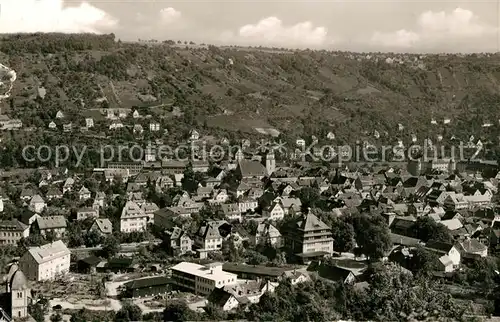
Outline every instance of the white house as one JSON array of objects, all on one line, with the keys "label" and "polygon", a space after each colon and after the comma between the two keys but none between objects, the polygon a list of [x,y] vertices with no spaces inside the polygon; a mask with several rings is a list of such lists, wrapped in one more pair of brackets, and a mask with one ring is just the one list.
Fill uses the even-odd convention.
[{"label": "white house", "polygon": [[68,124],[64,124],[63,127],[63,132],[71,132],[72,130],[72,123],[66,123]]},{"label": "white house", "polygon": [[56,114],[56,118],[59,119],[60,119],[64,118],[64,114],[60,109]]},{"label": "white house", "polygon": [[111,125],[110,123],[109,129],[112,130],[120,129],[124,127],[123,123],[122,123],[118,121],[113,121]]},{"label": "white house", "polygon": [[280,220],[284,218],[285,211],[283,209],[280,203],[278,202],[273,202],[272,204],[263,211],[263,216],[267,217],[271,220]]},{"label": "white house", "polygon": [[82,200],[86,200],[91,198],[91,193],[88,188],[87,188],[84,186],[83,185],[79,192],[79,199]]},{"label": "white house", "polygon": [[86,118],[85,120],[86,126],[87,128],[91,128],[94,127],[94,122],[93,118]]},{"label": "white house", "polygon": [[53,129],[57,128],[57,126],[55,122],[51,121],[48,126],[50,128],[48,129]]},{"label": "white house", "polygon": [[199,140],[200,136],[200,135],[194,128],[192,131],[191,129],[190,136],[190,140],[194,141]]},{"label": "white house", "polygon": [[144,130],[141,124],[135,124],[133,128],[133,133],[140,134],[142,134]]},{"label": "white house", "polygon": [[207,299],[208,302],[217,307],[223,311],[231,311],[235,309],[239,306],[240,302],[238,300],[234,295],[227,291],[221,288],[215,288],[210,294]]},{"label": "white house", "polygon": [[70,264],[70,251],[62,241],[59,240],[52,243],[43,245],[44,246],[30,248],[19,260],[19,265],[21,269],[29,280],[39,281],[52,280],[59,276],[69,272]]},{"label": "white house", "polygon": [[72,178],[67,178],[63,186],[63,194],[65,194],[67,192],[71,191],[75,183],[75,180]]},{"label": "white house", "polygon": [[257,227],[255,238],[255,244],[269,244],[275,247],[279,248],[282,244],[282,236],[278,229],[269,223],[260,223]]},{"label": "white house", "polygon": [[299,139],[296,140],[296,145],[300,147],[302,147],[306,145],[306,143],[304,139],[299,138]]},{"label": "white house", "polygon": [[457,247],[451,244],[433,241],[426,242],[425,248],[439,255],[441,255],[440,259],[439,259],[443,266],[445,271],[450,269],[449,263],[451,263],[451,270],[455,270],[460,264],[461,260],[461,256],[460,252]]},{"label": "white house", "polygon": [[155,132],[160,131],[160,124],[156,122],[152,122],[154,123],[150,123],[149,126],[150,131]]},{"label": "white house", "polygon": [[33,197],[30,202],[29,207],[30,210],[36,213],[40,213],[45,209],[46,205],[45,201],[43,199],[40,195],[36,194],[38,195],[33,196]]},{"label": "white house", "polygon": [[133,118],[139,118],[140,116],[139,112],[137,111],[139,110],[135,110],[132,115]]},{"label": "white house", "polygon": [[213,191],[213,197],[212,201],[216,203],[225,203],[229,198],[228,194],[226,189],[218,189]]},{"label": "white house", "polygon": [[121,232],[145,231],[150,218],[136,202],[132,201],[127,201],[127,202],[122,210],[120,221],[120,228]]}]

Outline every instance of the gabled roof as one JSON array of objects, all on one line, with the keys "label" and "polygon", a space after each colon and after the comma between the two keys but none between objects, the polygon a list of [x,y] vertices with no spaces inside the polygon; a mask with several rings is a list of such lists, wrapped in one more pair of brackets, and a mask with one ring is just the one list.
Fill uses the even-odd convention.
[{"label": "gabled roof", "polygon": [[85,186],[82,186],[82,187],[79,192],[79,194],[90,194],[89,188],[88,190]]},{"label": "gabled roof", "polygon": [[354,274],[350,270],[336,266],[325,265],[321,265],[319,268],[319,273],[321,277],[327,278],[334,281],[345,281],[349,275]]},{"label": "gabled roof", "polygon": [[298,220],[296,223],[297,227],[305,231],[320,230],[330,230],[330,227],[323,222],[310,212],[308,214]]},{"label": "gabled roof", "polygon": [[56,187],[50,187],[47,192],[46,195],[47,196],[53,196],[62,195],[62,192]]},{"label": "gabled roof", "polygon": [[124,284],[124,286],[128,289],[138,289],[147,288],[169,284],[171,282],[170,279],[164,276],[157,276],[155,277],[143,278],[130,281]]},{"label": "gabled roof", "polygon": [[39,229],[49,229],[62,228],[66,228],[67,226],[66,218],[63,216],[45,216],[41,217],[37,217],[36,221]]},{"label": "gabled roof", "polygon": [[41,264],[70,254],[69,250],[64,243],[60,240],[59,240],[52,243],[46,244],[42,246],[30,248],[28,251],[33,257],[38,264]]},{"label": "gabled roof", "polygon": [[221,238],[226,236],[222,236],[220,228],[225,225],[228,225],[228,227],[232,227],[231,226],[227,221],[223,220],[220,220],[216,221],[207,221],[203,224],[202,225],[198,231],[198,235],[201,237],[206,238]]},{"label": "gabled roof", "polygon": [[448,243],[441,242],[432,240],[430,240],[425,244],[425,248],[426,248],[439,251],[440,252],[447,253],[452,249],[453,245]]},{"label": "gabled roof", "polygon": [[0,221],[0,231],[23,231],[27,229],[28,227],[27,225],[23,223],[16,219],[12,219],[14,220],[4,220]]},{"label": "gabled roof", "polygon": [[461,242],[460,243],[465,252],[470,253],[475,253],[482,252],[486,250],[487,250],[487,246],[486,246],[477,240],[475,239],[468,239]]},{"label": "gabled roof", "polygon": [[44,203],[44,202],[43,198],[39,195],[38,194],[33,196],[30,202],[30,204],[33,204],[31,205],[38,203]]},{"label": "gabled roof", "polygon": [[243,177],[257,177],[264,176],[268,173],[266,169],[261,163],[257,161],[247,160],[241,160],[238,162],[238,166]]},{"label": "gabled roof", "polygon": [[221,288],[216,287],[210,294],[208,297],[209,302],[221,307],[225,305],[231,297],[235,297],[232,294],[228,292]]},{"label": "gabled roof", "polygon": [[100,231],[103,233],[107,234],[108,233],[112,233],[112,224],[110,220],[106,218],[95,219],[95,223]]}]

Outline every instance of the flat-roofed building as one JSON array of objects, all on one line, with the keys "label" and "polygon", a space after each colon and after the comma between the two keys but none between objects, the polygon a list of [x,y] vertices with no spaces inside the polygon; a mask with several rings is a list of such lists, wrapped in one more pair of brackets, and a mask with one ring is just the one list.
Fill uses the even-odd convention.
[{"label": "flat-roofed building", "polygon": [[213,263],[205,265],[201,265],[194,263],[186,262],[182,262],[171,268],[172,274],[172,279],[174,284],[182,288],[184,288],[196,294],[208,295],[216,288],[222,288],[227,285],[231,285],[237,283],[237,275],[223,271],[222,268],[222,263]]}]

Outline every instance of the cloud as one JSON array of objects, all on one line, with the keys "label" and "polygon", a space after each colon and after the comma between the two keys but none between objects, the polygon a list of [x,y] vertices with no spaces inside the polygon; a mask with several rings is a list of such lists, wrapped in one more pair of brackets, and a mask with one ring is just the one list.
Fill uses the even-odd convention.
[{"label": "cloud", "polygon": [[1,13],[0,26],[0,32],[8,33],[27,32],[56,32],[75,33],[86,32],[99,33],[115,27],[118,23],[116,19],[108,14],[104,11],[85,2],[80,3],[78,7],[65,7],[62,0],[25,0],[21,1],[5,0],[0,0]]},{"label": "cloud", "polygon": [[439,12],[428,11],[421,14],[416,21],[417,25],[416,30],[409,30],[403,29],[392,32],[375,32],[371,38],[372,45],[387,47],[404,49],[417,48],[430,49],[428,48],[443,49],[448,49],[452,48],[460,51],[466,47],[474,51],[495,49],[497,28],[480,22],[478,18],[472,11],[460,8],[458,8],[448,13],[443,11]]},{"label": "cloud", "polygon": [[327,42],[327,29],[324,27],[315,27],[311,22],[307,21],[288,26],[283,24],[281,20],[276,17],[268,17],[259,21],[255,24],[249,24],[241,27],[236,34],[232,32],[226,32],[222,34],[221,39],[225,42],[233,42],[241,44],[254,45],[260,45],[277,46],[302,48],[303,47],[311,47],[311,48],[324,46]]},{"label": "cloud", "polygon": [[160,10],[160,14],[162,23],[171,23],[177,21],[181,18],[181,12],[171,7],[167,7],[169,8],[164,8]]}]

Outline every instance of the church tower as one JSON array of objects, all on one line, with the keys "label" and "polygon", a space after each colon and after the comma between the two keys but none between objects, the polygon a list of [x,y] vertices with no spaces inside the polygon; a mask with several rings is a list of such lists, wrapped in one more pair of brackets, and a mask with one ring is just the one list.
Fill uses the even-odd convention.
[{"label": "church tower", "polygon": [[5,312],[14,320],[25,318],[29,316],[28,311],[28,306],[29,298],[31,295],[30,290],[28,286],[27,280],[24,274],[19,268],[17,264],[12,264],[9,269],[8,274],[4,278],[5,285],[6,289],[5,296],[8,296],[10,299],[10,307],[1,307],[2,311]]},{"label": "church tower", "polygon": [[17,270],[12,277],[10,282],[11,308],[11,316],[15,319],[24,318],[28,316],[28,299],[30,295],[30,290],[28,286],[26,278],[24,274],[21,270]]},{"label": "church tower", "polygon": [[276,162],[274,152],[274,150],[270,149],[272,150],[268,151],[264,158],[265,162],[265,166],[267,171],[267,175],[269,176],[276,171]]},{"label": "church tower", "polygon": [[239,150],[235,153],[235,158],[236,162],[238,162],[244,159],[245,157],[243,151],[241,149],[237,149]]},{"label": "church tower", "polygon": [[448,168],[448,172],[450,173],[454,173],[456,170],[456,161],[452,158],[449,163]]}]

